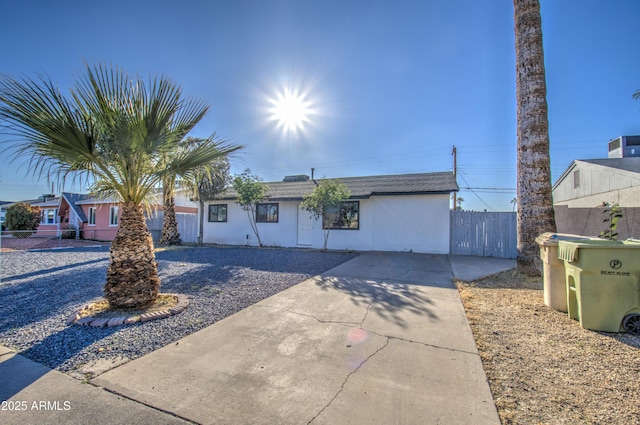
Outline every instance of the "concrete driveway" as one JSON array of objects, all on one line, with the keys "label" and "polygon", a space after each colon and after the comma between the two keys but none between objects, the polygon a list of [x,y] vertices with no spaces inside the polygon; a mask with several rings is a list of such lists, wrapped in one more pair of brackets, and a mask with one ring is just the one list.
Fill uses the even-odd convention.
[{"label": "concrete driveway", "polygon": [[[158,423],[157,414],[166,422],[185,421],[207,424],[461,424],[500,424],[498,416],[458,293],[452,282],[454,275],[470,280],[514,267],[514,260],[403,253],[366,253],[319,276],[301,283],[164,348],[120,366],[94,378],[84,391],[89,398],[100,388],[106,389],[97,398],[110,396],[132,408],[120,410],[119,422]],[[46,399],[46,387],[36,381],[23,391],[38,391]],[[101,406],[95,405],[94,420],[103,423],[114,423],[100,413]],[[70,412],[56,412],[58,422],[74,422]],[[91,407],[87,407],[79,417],[91,417]],[[147,409],[151,412],[148,421],[139,418]],[[17,392],[11,399],[20,399],[22,392]],[[30,419],[14,415],[8,419]]]}]

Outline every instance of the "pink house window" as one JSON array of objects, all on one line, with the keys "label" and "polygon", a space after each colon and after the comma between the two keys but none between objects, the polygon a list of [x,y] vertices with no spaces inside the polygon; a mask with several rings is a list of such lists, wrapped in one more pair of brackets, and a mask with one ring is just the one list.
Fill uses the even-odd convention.
[{"label": "pink house window", "polygon": [[117,226],[118,224],[118,206],[112,206],[110,207],[109,224],[111,226]]},{"label": "pink house window", "polygon": [[53,208],[55,209],[46,209],[42,210],[41,217],[41,224],[56,224],[56,217],[57,209]]}]

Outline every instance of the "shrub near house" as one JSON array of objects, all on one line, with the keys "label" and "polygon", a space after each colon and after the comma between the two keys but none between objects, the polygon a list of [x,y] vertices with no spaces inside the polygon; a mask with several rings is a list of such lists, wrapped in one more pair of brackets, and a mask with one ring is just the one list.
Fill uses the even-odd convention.
[{"label": "shrub near house", "polygon": [[41,220],[40,211],[38,207],[35,207],[27,203],[18,203],[7,208],[5,222],[8,229],[14,231],[12,234],[14,237],[25,238],[31,236],[38,227]]}]

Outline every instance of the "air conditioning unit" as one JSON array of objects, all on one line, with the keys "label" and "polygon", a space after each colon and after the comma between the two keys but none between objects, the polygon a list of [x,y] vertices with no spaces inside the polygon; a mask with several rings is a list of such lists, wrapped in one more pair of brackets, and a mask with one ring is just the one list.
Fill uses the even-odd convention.
[{"label": "air conditioning unit", "polygon": [[608,158],[638,157],[640,157],[640,136],[621,136],[612,140],[608,144]]}]

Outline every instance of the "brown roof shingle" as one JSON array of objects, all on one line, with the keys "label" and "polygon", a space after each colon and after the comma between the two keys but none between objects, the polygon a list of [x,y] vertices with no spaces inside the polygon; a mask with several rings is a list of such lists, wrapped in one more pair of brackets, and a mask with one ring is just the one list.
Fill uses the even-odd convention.
[{"label": "brown roof shingle", "polygon": [[[327,180],[337,180],[346,185],[351,194],[351,198],[366,198],[377,195],[437,194],[449,193],[460,189],[452,172],[433,172],[428,173],[370,176],[358,177],[347,177]],[[300,200],[314,190],[316,184],[311,180],[306,181],[286,182],[264,182],[268,187],[268,200]],[[223,199],[235,199],[235,191],[231,188],[223,195]],[[315,179],[319,183],[324,179]]]}]

